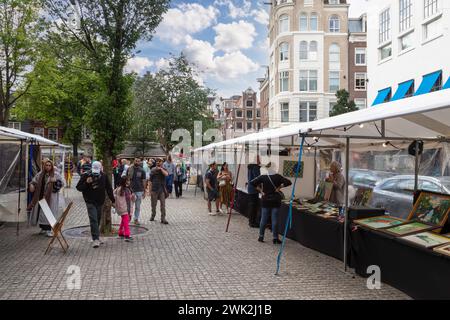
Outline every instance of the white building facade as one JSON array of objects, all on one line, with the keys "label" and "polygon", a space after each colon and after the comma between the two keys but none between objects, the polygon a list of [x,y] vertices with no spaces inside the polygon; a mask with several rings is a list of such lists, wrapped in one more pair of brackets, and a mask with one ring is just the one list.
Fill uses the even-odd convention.
[{"label": "white building facade", "polygon": [[305,122],[328,117],[330,109],[336,102],[335,92],[341,89],[348,89],[348,4],[343,0],[273,0],[271,8],[269,30],[270,45],[269,86],[269,127],[273,128],[298,122]]},{"label": "white building facade", "polygon": [[385,102],[395,100],[442,89],[447,84],[450,74],[450,0],[369,0],[367,11],[368,27],[367,45],[368,49],[368,107]]}]

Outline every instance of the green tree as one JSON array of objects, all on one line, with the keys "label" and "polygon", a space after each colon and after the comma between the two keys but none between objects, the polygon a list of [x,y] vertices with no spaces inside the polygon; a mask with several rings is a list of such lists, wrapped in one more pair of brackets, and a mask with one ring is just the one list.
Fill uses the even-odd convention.
[{"label": "green tree", "polygon": [[[82,48],[82,53],[86,56],[88,63],[99,75],[101,82],[101,86],[88,110],[87,116],[93,135],[93,140],[97,153],[103,160],[105,173],[111,178],[112,172],[111,164],[113,156],[123,148],[129,125],[129,114],[131,102],[131,89],[134,77],[124,75],[124,68],[129,58],[133,56],[138,40],[145,40],[150,41],[155,30],[169,6],[169,0],[62,0],[45,0],[46,7],[57,31],[51,33],[51,39],[58,42],[62,39],[70,39]],[[100,229],[107,234],[111,232],[111,220],[110,203],[106,202]]]},{"label": "green tree", "polygon": [[11,108],[21,99],[28,89],[29,83],[24,86],[20,93],[17,93],[18,87],[24,84],[24,77],[32,65],[36,56],[34,47],[39,35],[42,25],[39,21],[39,10],[40,8],[38,0],[0,0],[0,125],[6,126],[8,121]]},{"label": "green tree", "polygon": [[27,75],[28,82],[31,84],[20,103],[16,106],[16,112],[20,120],[30,119],[41,120],[48,126],[53,126],[62,127],[64,133],[62,142],[69,143],[73,146],[73,153],[76,158],[78,155],[78,147],[82,140],[82,131],[85,124],[86,111],[93,96],[98,89],[99,81],[97,76],[93,71],[89,72],[83,69],[74,67],[76,65],[80,65],[81,61],[73,59],[71,65],[66,64],[58,60],[52,53],[50,48],[45,44],[32,72]]},{"label": "green tree", "polygon": [[208,114],[207,105],[207,98],[211,94],[211,90],[203,87],[196,81],[196,74],[184,55],[182,53],[179,57],[171,57],[168,69],[163,69],[155,74],[149,73],[137,80],[134,89],[134,99],[135,109],[146,119],[148,130],[155,132],[157,140],[167,155],[178,142],[171,140],[174,130],[181,129],[185,129],[189,131],[192,139],[194,131],[194,121],[201,121],[204,130],[214,127],[214,119]]},{"label": "green tree", "polygon": [[336,95],[337,99],[337,103],[330,112],[330,116],[334,116],[354,111],[358,110],[358,109],[355,104],[354,101],[349,101],[349,92],[344,89],[340,89],[342,90],[337,91]]}]

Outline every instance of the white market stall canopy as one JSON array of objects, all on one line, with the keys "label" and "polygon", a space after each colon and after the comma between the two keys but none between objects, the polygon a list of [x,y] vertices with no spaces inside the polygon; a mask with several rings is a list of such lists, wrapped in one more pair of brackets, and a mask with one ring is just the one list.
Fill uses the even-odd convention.
[{"label": "white market stall canopy", "polygon": [[21,131],[16,129],[0,126],[0,143],[20,143],[21,139],[23,141],[31,142],[33,141],[38,143],[42,146],[47,146],[58,147],[66,149],[71,148],[70,146],[63,145],[56,142],[37,135]]},{"label": "white market stall canopy", "polygon": [[[322,146],[344,146],[347,138],[351,138],[351,148],[374,150],[387,142],[398,145],[409,144],[413,140],[422,140],[426,142],[450,142],[450,89],[447,89],[386,103],[365,109],[337,116],[306,123],[296,123],[291,125],[252,134],[212,144],[196,149],[195,152],[206,150],[217,149],[232,145],[247,143],[265,142],[275,139],[280,139],[280,144],[287,145],[282,138],[293,137],[288,141],[289,145],[298,145],[298,134],[305,134],[310,138],[306,140],[307,145]],[[313,137],[321,138],[313,140]]]}]

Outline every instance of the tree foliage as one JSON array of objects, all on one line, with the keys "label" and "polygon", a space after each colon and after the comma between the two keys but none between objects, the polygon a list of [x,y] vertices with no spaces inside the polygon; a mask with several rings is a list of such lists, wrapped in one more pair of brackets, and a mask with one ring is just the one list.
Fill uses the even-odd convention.
[{"label": "tree foliage", "polygon": [[358,110],[358,109],[355,104],[354,101],[349,101],[349,92],[344,89],[340,89],[342,90],[337,91],[336,95],[337,99],[337,103],[330,112],[330,116],[334,116],[354,111]]},{"label": "tree foliage", "polygon": [[[36,57],[35,50],[36,39],[38,39],[42,25],[39,20],[39,0],[0,0],[0,125],[6,126],[8,121],[10,111],[14,104],[20,100],[26,92],[29,84],[24,85],[25,81],[24,77],[33,64]],[[21,85],[25,86],[20,93],[16,92]]]},{"label": "tree foliage", "polygon": [[174,130],[181,129],[185,129],[189,131],[193,137],[195,121],[201,121],[203,125],[203,129],[214,128],[214,122],[207,110],[207,98],[211,94],[211,90],[203,87],[196,81],[196,75],[192,67],[182,53],[179,57],[172,57],[168,68],[160,70],[157,74],[149,73],[137,80],[134,89],[134,108],[141,118],[145,120],[147,125],[145,128],[150,132],[156,132],[156,138],[167,155],[178,142],[171,140]]}]

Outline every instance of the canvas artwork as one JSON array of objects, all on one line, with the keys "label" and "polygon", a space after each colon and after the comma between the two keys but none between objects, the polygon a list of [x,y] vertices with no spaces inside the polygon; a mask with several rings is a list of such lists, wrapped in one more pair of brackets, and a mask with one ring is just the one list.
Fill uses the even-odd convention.
[{"label": "canvas artwork", "polygon": [[407,220],[418,220],[423,222],[430,223],[436,225],[442,226],[446,223],[448,216],[450,208],[450,196],[423,192],[421,194]]},{"label": "canvas artwork", "polygon": [[450,256],[450,243],[440,246],[436,247],[433,249],[434,251],[445,255]]},{"label": "canvas artwork", "polygon": [[391,227],[404,223],[404,221],[397,218],[392,217],[388,216],[380,216],[378,217],[374,217],[353,221],[357,224],[365,226],[374,229],[388,228]]},{"label": "canvas artwork", "polygon": [[[297,161],[293,161],[285,160],[283,164],[283,176],[286,177],[295,177],[298,163]],[[299,178],[303,178],[303,174],[304,162],[301,162],[301,165],[299,173]]]},{"label": "canvas artwork", "polygon": [[400,236],[404,236],[415,233],[427,231],[434,229],[436,229],[436,227],[431,225],[415,221],[413,222],[406,223],[385,229],[381,231],[386,232],[393,235]]},{"label": "canvas artwork", "polygon": [[369,188],[358,188],[356,192],[355,199],[354,197],[353,204],[355,206],[366,206],[369,202],[372,196],[373,190]]},{"label": "canvas artwork", "polygon": [[433,233],[428,232],[424,232],[424,233],[415,234],[403,237],[402,239],[416,244],[427,248],[430,248],[444,244],[450,243],[450,239]]}]

